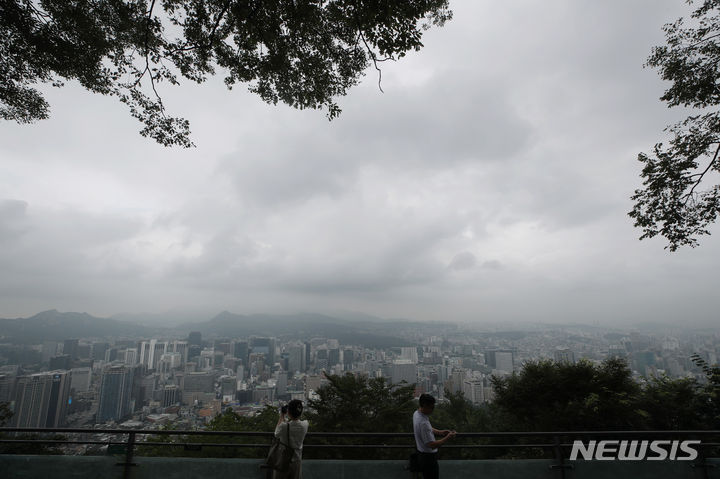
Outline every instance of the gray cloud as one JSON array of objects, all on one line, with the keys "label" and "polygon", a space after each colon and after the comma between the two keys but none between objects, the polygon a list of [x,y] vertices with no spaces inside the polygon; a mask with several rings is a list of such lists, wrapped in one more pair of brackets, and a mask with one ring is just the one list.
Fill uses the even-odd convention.
[{"label": "gray cloud", "polygon": [[340,101],[345,112],[331,123],[321,113],[268,106],[238,89],[227,93],[220,80],[164,92],[166,105],[192,120],[198,150],[165,150],[136,135],[137,125],[113,100],[91,95],[74,86],[49,92],[54,118],[29,127],[6,124],[0,132],[0,209],[0,316],[28,315],[49,307],[108,315],[120,311],[158,311],[182,308],[247,312],[279,310],[357,309],[380,315],[441,319],[527,319],[599,321],[621,318],[706,317],[716,306],[712,292],[715,265],[720,253],[712,236],[698,249],[669,256],[658,241],[639,243],[626,213],[639,172],[634,156],[654,143],[672,116],[657,100],[664,88],[654,72],[641,69],[650,47],[662,40],[661,25],[682,13],[686,6],[669,1],[579,3],[571,0],[548,3],[456,2],[455,19],[442,30],[428,32],[423,51],[384,67],[382,94],[371,70],[365,82]]}]

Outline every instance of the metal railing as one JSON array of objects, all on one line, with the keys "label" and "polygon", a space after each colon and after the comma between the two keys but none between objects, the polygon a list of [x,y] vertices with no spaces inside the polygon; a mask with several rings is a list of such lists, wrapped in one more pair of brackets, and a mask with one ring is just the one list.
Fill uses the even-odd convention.
[{"label": "metal railing", "polygon": [[[136,465],[133,461],[139,447],[146,446],[183,447],[190,450],[206,447],[229,448],[267,448],[274,434],[269,432],[241,431],[171,430],[47,428],[0,428],[0,446],[5,444],[68,445],[92,445],[107,446],[109,451],[114,448],[116,454],[124,456],[124,462],[116,464],[125,468],[124,477],[129,477],[131,468]],[[704,451],[720,447],[720,430],[678,430],[674,431],[573,431],[551,432],[482,432],[458,433],[454,443],[443,445],[442,450],[473,449],[503,449],[512,450],[535,449],[552,451],[554,462],[548,467],[559,472],[561,478],[565,478],[565,470],[572,469],[573,465],[567,463],[568,452],[573,445],[572,441],[581,440],[585,441],[611,438],[615,440],[670,439],[684,440],[691,439],[700,440],[698,457],[692,466],[704,470],[704,477],[708,477],[708,469],[716,466],[707,462]],[[308,432],[302,450],[325,449],[403,449],[410,451],[415,449],[413,433]],[[158,440],[146,441],[148,437],[165,438],[173,436],[183,437],[198,436],[216,439],[225,438],[265,438],[264,442],[241,443],[233,442],[198,442]],[[19,434],[65,434],[78,436],[109,435],[116,437],[107,440],[35,437],[18,437]],[[347,438],[363,442],[347,444],[315,444],[313,439],[342,439]],[[456,443],[464,439],[471,440],[484,439],[488,442]],[[126,440],[118,440],[117,436],[126,436]],[[365,443],[369,439],[374,439],[375,443]],[[398,442],[405,438],[400,444],[387,442]]]}]

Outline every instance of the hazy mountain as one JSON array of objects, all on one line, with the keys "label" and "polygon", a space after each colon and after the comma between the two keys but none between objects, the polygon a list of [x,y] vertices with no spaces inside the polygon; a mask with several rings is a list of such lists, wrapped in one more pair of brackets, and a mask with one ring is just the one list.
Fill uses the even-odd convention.
[{"label": "hazy mountain", "polygon": [[47,340],[62,340],[70,338],[111,338],[124,337],[139,338],[187,336],[190,331],[200,331],[204,338],[221,337],[246,337],[251,335],[306,339],[314,337],[324,337],[338,339],[341,344],[364,345],[368,347],[382,348],[412,345],[400,337],[401,328],[406,329],[414,324],[403,321],[389,320],[362,315],[354,315],[352,319],[344,319],[316,313],[304,313],[289,315],[272,315],[266,314],[240,315],[225,311],[206,321],[193,321],[174,326],[156,320],[165,317],[161,315],[122,314],[109,318],[94,317],[86,313],[69,312],[65,313],[49,310],[28,318],[0,319],[0,336],[4,341],[16,343],[37,343]]},{"label": "hazy mountain", "polygon": [[28,318],[0,319],[0,336],[6,341],[19,342],[39,342],[47,340],[61,340],[71,338],[136,337],[150,334],[150,330],[144,326],[138,324],[91,316],[87,313],[67,312],[63,313],[56,310],[48,310]]},{"label": "hazy mountain", "polygon": [[[300,338],[323,337],[338,339],[341,344],[363,344],[369,347],[385,347],[410,345],[408,342],[398,337],[398,330],[392,328],[390,324],[353,320],[348,320],[316,313],[304,313],[289,315],[272,315],[266,314],[240,315],[224,311],[207,322],[187,323],[176,328],[188,332],[193,330],[200,331],[204,337],[218,336],[223,337],[245,337],[250,335]],[[386,327],[377,327],[381,324]]]}]

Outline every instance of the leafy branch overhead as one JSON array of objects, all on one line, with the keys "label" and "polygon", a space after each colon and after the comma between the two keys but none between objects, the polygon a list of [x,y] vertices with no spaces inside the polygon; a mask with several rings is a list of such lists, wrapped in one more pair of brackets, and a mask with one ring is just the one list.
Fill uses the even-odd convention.
[{"label": "leafy branch overhead", "polygon": [[36,86],[42,82],[62,87],[64,81],[74,80],[90,91],[117,97],[143,125],[141,133],[166,146],[192,146],[188,121],[168,114],[159,92],[161,83],[176,85],[184,78],[200,83],[221,70],[228,89],[239,83],[247,83],[249,89],[270,104],[284,103],[297,108],[326,109],[330,120],[341,112],[335,100],[357,84],[368,66],[403,57],[407,52],[421,49],[423,31],[432,26],[441,26],[453,16],[446,0],[35,0],[0,0],[0,118],[28,124],[49,117],[49,105]]},{"label": "leafy branch overhead", "polygon": [[718,155],[720,151],[720,87],[720,0],[707,0],[694,10],[688,20],[682,18],[665,26],[666,45],[655,47],[647,62],[648,66],[658,69],[661,77],[671,83],[661,98],[670,107],[684,107],[690,110],[690,116],[666,129],[672,136],[667,145],[658,142],[651,154],[641,153],[637,159],[644,164],[642,172],[643,188],[636,190],[632,198],[635,203],[630,215],[635,221],[635,226],[643,229],[642,239],[662,235],[668,242],[667,248],[673,251],[684,245],[697,246],[699,236],[709,234],[709,226],[716,221],[720,207],[720,186],[717,175],[720,171]]}]

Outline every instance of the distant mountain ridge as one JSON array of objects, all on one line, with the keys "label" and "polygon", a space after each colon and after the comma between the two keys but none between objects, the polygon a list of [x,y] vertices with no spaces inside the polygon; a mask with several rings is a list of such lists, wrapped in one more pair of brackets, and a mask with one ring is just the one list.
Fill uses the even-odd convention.
[{"label": "distant mountain ridge", "polygon": [[68,312],[60,312],[54,309],[39,313],[29,318],[0,319],[0,337],[18,342],[35,342],[49,340],[59,340],[82,337],[91,338],[118,337],[132,337],[141,336],[148,333],[148,328],[139,324],[124,322],[106,318],[95,317],[86,313]]},{"label": "distant mountain ridge", "polygon": [[200,331],[204,338],[219,337],[230,337],[266,336],[304,338],[323,337],[338,339],[341,344],[361,344],[371,347],[386,348],[412,345],[400,337],[399,328],[412,327],[413,323],[402,320],[386,320],[365,316],[363,320],[339,318],[317,313],[304,313],[280,315],[263,314],[241,315],[224,311],[207,321],[190,322],[172,327],[158,325],[154,326],[110,318],[95,317],[86,313],[68,312],[48,310],[28,318],[0,319],[0,340],[21,343],[35,343],[73,338],[141,338],[185,336],[191,331]]}]

